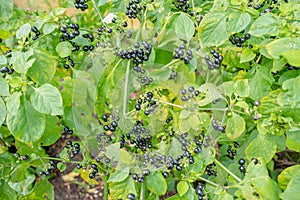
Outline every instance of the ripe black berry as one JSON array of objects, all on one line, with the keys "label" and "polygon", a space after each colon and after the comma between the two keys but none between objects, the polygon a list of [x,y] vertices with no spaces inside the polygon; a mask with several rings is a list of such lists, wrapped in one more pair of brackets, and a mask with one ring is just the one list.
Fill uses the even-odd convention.
[{"label": "ripe black berry", "polygon": [[135,200],[135,195],[131,193],[127,195],[127,198],[130,200]]},{"label": "ripe black berry", "polygon": [[245,163],[245,159],[241,158],[239,161],[239,163],[240,165],[244,165]]}]

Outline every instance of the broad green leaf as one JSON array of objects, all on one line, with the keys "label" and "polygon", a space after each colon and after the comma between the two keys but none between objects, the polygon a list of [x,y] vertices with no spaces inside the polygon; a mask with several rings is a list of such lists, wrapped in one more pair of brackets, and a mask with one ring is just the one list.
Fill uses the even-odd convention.
[{"label": "broad green leaf", "polygon": [[49,83],[51,82],[56,70],[57,63],[57,59],[51,55],[47,52],[42,51],[38,50],[35,49],[32,57],[36,59],[32,66],[28,71],[28,75],[32,80],[40,85],[44,84],[45,83]]},{"label": "broad green leaf", "polygon": [[162,175],[161,173],[153,173],[155,174],[151,174],[146,178],[147,184],[147,188],[152,192],[158,195],[162,195],[166,193],[167,189],[167,184],[166,180]]},{"label": "broad green leaf", "polygon": [[5,120],[6,116],[6,107],[4,102],[2,98],[0,96],[0,127],[2,125]]},{"label": "broad green leaf", "polygon": [[12,17],[13,11],[13,0],[4,0],[6,1],[1,1],[0,14],[0,21],[10,21],[8,20]]},{"label": "broad green leaf", "polygon": [[237,33],[242,31],[248,26],[251,21],[251,15],[246,12],[233,12],[229,14],[228,19],[230,31],[232,33]]},{"label": "broad green leaf", "polygon": [[274,79],[270,72],[270,68],[265,66],[256,65],[256,72],[253,77],[249,79],[249,85],[251,89],[250,92],[250,98],[252,98],[254,100],[259,100],[263,97],[266,96],[272,91],[271,86],[274,81]]},{"label": "broad green leaf", "polygon": [[86,181],[88,184],[93,185],[97,185],[100,183],[95,179],[93,179],[89,178],[89,174],[92,173],[88,170],[84,169],[80,169],[79,171],[80,175],[84,181]]},{"label": "broad green leaf", "polygon": [[110,197],[113,199],[127,199],[127,195],[130,193],[135,194],[133,195],[137,196],[137,192],[135,186],[134,179],[133,181],[132,177],[128,176],[126,179],[121,182],[115,183],[111,183],[109,184],[110,190]]},{"label": "broad green leaf", "polygon": [[6,80],[1,77],[0,78],[0,96],[9,96],[9,86]]},{"label": "broad green leaf", "polygon": [[228,39],[230,35],[228,26],[227,21],[227,13],[223,12],[224,13],[220,13],[214,12],[215,13],[210,13],[206,15],[205,16],[201,22],[200,25],[198,33],[200,34],[200,40],[202,47],[214,46],[218,46],[222,44]]},{"label": "broad green leaf", "polygon": [[72,52],[72,48],[73,48],[70,42],[66,41],[62,42],[60,42],[56,47],[56,51],[59,55],[59,56],[63,58],[68,57],[71,53]]},{"label": "broad green leaf", "polygon": [[288,63],[295,66],[299,66],[300,64],[299,58],[300,54],[300,39],[298,38],[291,38],[287,37],[285,38],[281,38],[273,41],[266,45],[265,47],[268,52],[273,58],[278,59],[282,56],[287,59]]},{"label": "broad green leaf", "polygon": [[63,113],[62,97],[57,88],[49,84],[45,84],[40,87],[35,89],[33,94],[31,95],[30,99],[32,103],[32,106],[38,111],[45,114],[58,115],[62,115]]},{"label": "broad green leaf", "polygon": [[194,114],[190,116],[188,121],[191,128],[194,129],[198,129],[199,127],[200,122],[199,117],[197,114]]},{"label": "broad green leaf", "polygon": [[246,175],[241,184],[241,186],[243,185],[246,187],[239,187],[242,191],[244,197],[248,199],[258,199],[271,200],[275,200],[279,199],[279,194],[281,191],[279,187],[276,182],[269,177],[269,174],[265,164],[261,163],[255,164],[252,161],[248,166],[246,170]]},{"label": "broad green leaf", "polygon": [[254,50],[252,50],[248,48],[244,49],[243,48],[242,54],[240,59],[240,63],[243,63],[248,62],[254,59],[256,55],[253,51]]},{"label": "broad green leaf", "polygon": [[237,139],[245,130],[246,122],[245,124],[244,118],[237,114],[236,113],[232,113],[232,116],[228,119],[225,132],[226,132],[227,137],[232,140]]},{"label": "broad green leaf", "polygon": [[228,194],[224,189],[221,194],[219,194],[216,200],[233,200],[234,199],[232,195]]},{"label": "broad green leaf", "polygon": [[29,59],[29,57],[33,55],[33,50],[31,49],[25,52],[21,52],[17,54],[15,59],[13,63],[14,68],[16,72],[21,73],[23,73],[27,71],[32,66],[35,61],[35,59]]},{"label": "broad green leaf", "polygon": [[241,79],[237,80],[234,84],[234,93],[236,96],[243,97],[248,97],[250,94],[250,88],[248,83],[248,79]]},{"label": "broad green leaf", "polygon": [[279,21],[272,16],[272,13],[267,13],[257,18],[259,19],[255,20],[251,27],[249,31],[250,34],[255,36],[260,37],[267,35],[277,36],[279,33],[279,28],[280,24]]},{"label": "broad green leaf", "polygon": [[194,27],[194,23],[193,22],[188,15],[184,14],[180,14],[174,21],[175,25],[175,29],[176,33],[180,39],[182,39],[188,42],[190,41],[193,36],[195,31]]},{"label": "broad green leaf", "polygon": [[218,87],[214,84],[210,83],[205,83],[200,86],[198,90],[202,93],[205,94],[205,98],[197,102],[199,106],[204,106],[211,103],[214,100],[218,99],[222,99],[223,97],[220,92]]},{"label": "broad green leaf", "polygon": [[126,179],[129,175],[129,167],[125,167],[127,168],[124,168],[117,170],[111,174],[108,180],[108,182],[120,182]]},{"label": "broad green leaf", "polygon": [[300,171],[298,171],[292,178],[288,184],[286,189],[285,190],[281,195],[280,193],[280,198],[283,200],[295,200],[299,199],[300,182]]},{"label": "broad green leaf", "polygon": [[44,114],[37,112],[27,100],[22,100],[21,104],[18,111],[17,115],[12,115],[12,114],[8,112],[7,117],[7,125],[9,129],[16,139],[26,143],[31,143],[36,141],[40,139],[44,132],[46,122]]},{"label": "broad green leaf", "polygon": [[40,142],[42,146],[49,146],[53,144],[61,137],[61,133],[60,132],[62,128],[60,125],[60,121],[59,120],[56,116],[46,115],[46,124],[44,133],[39,142]]},{"label": "broad green leaf", "polygon": [[278,183],[281,189],[286,190],[287,187],[289,183],[294,176],[296,176],[296,174],[299,174],[300,170],[300,165],[296,165],[289,167],[285,169],[279,174],[278,179]]},{"label": "broad green leaf", "polygon": [[31,25],[28,23],[27,23],[23,25],[17,30],[16,34],[16,38],[19,39],[20,39],[30,33],[31,29]]},{"label": "broad green leaf", "polygon": [[52,22],[47,22],[49,23],[45,23],[43,27],[43,33],[46,35],[51,33],[55,30],[56,26],[56,24]]},{"label": "broad green leaf", "polygon": [[10,187],[8,183],[7,183],[3,180],[1,180],[0,183],[0,199],[5,200],[16,200],[17,198],[16,192]]},{"label": "broad green leaf", "polygon": [[8,97],[6,101],[7,109],[8,112],[15,116],[17,115],[20,105],[20,98],[22,94],[19,92],[15,92],[10,96]]},{"label": "broad green leaf", "polygon": [[264,158],[265,162],[269,162],[272,159],[276,152],[276,143],[267,136],[268,135],[259,134],[247,147],[245,151],[246,156],[248,160],[252,160],[250,159],[255,158],[261,157]]},{"label": "broad green leaf", "polygon": [[25,179],[25,174],[30,165],[29,163],[24,163],[17,165],[11,174],[10,181],[13,182],[19,182]]},{"label": "broad green leaf", "polygon": [[182,197],[185,193],[186,195],[187,190],[188,192],[189,187],[188,183],[185,181],[180,181],[179,183],[178,181],[177,187],[177,191],[180,197]]},{"label": "broad green leaf", "polygon": [[31,193],[28,195],[20,199],[25,200],[41,199],[45,199],[54,200],[54,188],[52,184],[47,181],[49,180],[43,179],[42,179],[35,184],[33,189]]}]

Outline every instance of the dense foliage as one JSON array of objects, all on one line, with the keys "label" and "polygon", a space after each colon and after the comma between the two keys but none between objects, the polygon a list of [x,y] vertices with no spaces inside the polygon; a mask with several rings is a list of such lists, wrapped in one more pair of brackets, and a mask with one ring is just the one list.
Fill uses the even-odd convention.
[{"label": "dense foliage", "polygon": [[[26,11],[14,6],[12,0],[0,1],[0,97],[0,199],[6,200],[21,199],[54,199],[54,188],[47,180],[64,171],[67,163],[77,163],[75,170],[90,185],[104,183],[104,199],[184,199],[190,200],[197,199],[239,199],[288,200],[299,199],[300,181],[300,167],[298,157],[290,159],[288,166],[278,170],[274,168],[280,152],[297,156],[300,149],[300,37],[300,0],[207,0],[71,0],[60,1],[61,5],[50,12]],[[75,141],[65,140],[65,147],[58,157],[50,157],[45,150],[67,134],[81,138]],[[77,8],[75,14],[65,15],[68,7]],[[173,195],[166,197],[167,190]]]}]

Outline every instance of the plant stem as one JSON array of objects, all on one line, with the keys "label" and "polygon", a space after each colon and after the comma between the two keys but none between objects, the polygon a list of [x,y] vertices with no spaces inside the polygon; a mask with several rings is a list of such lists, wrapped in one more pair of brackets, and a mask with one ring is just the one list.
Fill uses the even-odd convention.
[{"label": "plant stem", "polygon": [[216,187],[217,187],[221,186],[211,181],[200,176],[200,177],[197,178],[212,185]]},{"label": "plant stem", "polygon": [[128,61],[127,64],[127,66],[125,78],[124,94],[123,103],[123,113],[124,117],[126,115],[127,105],[127,99],[128,87],[129,77],[130,65],[130,61]]},{"label": "plant stem", "polygon": [[104,200],[108,200],[108,189],[107,176],[105,176],[103,177],[104,187],[103,198]]},{"label": "plant stem", "polygon": [[142,183],[141,187],[140,196],[140,200],[144,200],[145,192],[145,183]]},{"label": "plant stem", "polygon": [[97,13],[102,23],[103,19],[99,9],[98,8],[94,0],[91,0],[93,4],[93,6]]},{"label": "plant stem", "polygon": [[169,67],[170,66],[175,64],[181,60],[179,59],[175,59],[177,60],[173,60],[169,63],[160,69],[162,70]]},{"label": "plant stem", "polygon": [[241,182],[242,180],[233,173],[222,164],[216,159],[215,158],[214,162],[225,171],[229,174],[235,179],[237,180],[235,181]]},{"label": "plant stem", "polygon": [[168,102],[156,99],[155,100],[155,101],[165,104],[175,107],[177,107],[183,109],[186,107],[176,104],[175,104]]},{"label": "plant stem", "polygon": [[66,161],[62,159],[53,157],[39,157],[42,159],[50,160],[54,160],[64,162],[76,164],[80,164],[83,162],[79,161]]}]

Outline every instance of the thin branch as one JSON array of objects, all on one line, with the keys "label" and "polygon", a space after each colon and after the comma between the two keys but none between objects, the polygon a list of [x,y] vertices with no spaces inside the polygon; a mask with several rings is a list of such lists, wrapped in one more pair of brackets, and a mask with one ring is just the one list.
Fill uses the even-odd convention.
[{"label": "thin branch", "polygon": [[235,179],[237,180],[235,181],[241,182],[243,181],[232,172],[228,169],[221,163],[216,159],[215,158],[214,162],[225,171],[229,174]]},{"label": "thin branch", "polygon": [[100,11],[97,6],[94,0],[91,0],[93,4],[93,6],[96,11],[98,15],[101,20],[102,23],[103,19],[103,18],[100,12]]},{"label": "thin branch", "polygon": [[129,77],[130,65],[130,61],[128,61],[127,66],[125,78],[124,94],[123,103],[123,114],[125,117],[127,110],[127,104],[128,98],[127,100],[128,87]]}]

